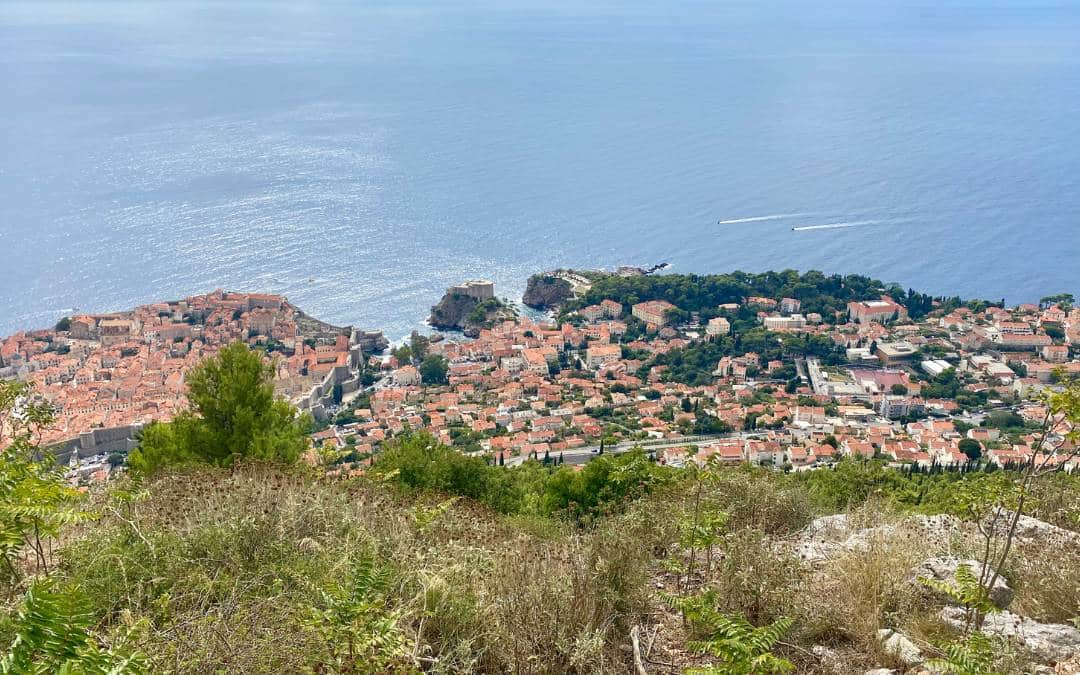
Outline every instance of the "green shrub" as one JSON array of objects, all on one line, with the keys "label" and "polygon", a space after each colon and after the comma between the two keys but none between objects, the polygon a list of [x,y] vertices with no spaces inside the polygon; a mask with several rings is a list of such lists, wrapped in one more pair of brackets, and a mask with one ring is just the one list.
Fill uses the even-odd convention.
[{"label": "green shrub", "polygon": [[703,675],[750,675],[760,673],[782,673],[794,670],[794,664],[786,659],[773,655],[770,651],[794,625],[794,620],[783,617],[768,625],[755,627],[743,617],[725,614],[717,609],[717,592],[708,591],[699,595],[670,599],[672,606],[681,612],[697,637],[688,644],[691,650],[721,658],[721,663],[703,668],[692,668],[686,672]]},{"label": "green shrub", "polygon": [[675,477],[673,470],[656,465],[640,449],[618,455],[600,455],[579,471],[563,466],[557,467],[530,461],[516,468],[494,466],[479,457],[468,456],[437,442],[430,434],[414,433],[399,438],[388,444],[377,460],[373,474],[395,482],[413,491],[434,491],[471,498],[484,503],[501,513],[569,517],[579,523],[587,523],[667,484]]},{"label": "green shrub", "polygon": [[95,619],[87,603],[76,588],[59,588],[53,581],[37,580],[29,587],[18,609],[12,626],[14,637],[7,654],[0,659],[0,673],[26,674],[35,673],[61,673],[75,675],[137,675],[149,672],[145,656],[126,645],[128,635],[120,635],[111,646],[94,632]]},{"label": "green shrub", "polygon": [[274,396],[273,382],[274,368],[244,344],[237,341],[194,367],[186,376],[191,409],[180,414],[172,422],[151,424],[143,431],[139,446],[128,457],[129,464],[136,473],[148,474],[167,466],[200,463],[227,466],[244,459],[274,460],[289,463],[296,461],[308,446],[306,435],[309,419],[298,417],[294,407]]}]

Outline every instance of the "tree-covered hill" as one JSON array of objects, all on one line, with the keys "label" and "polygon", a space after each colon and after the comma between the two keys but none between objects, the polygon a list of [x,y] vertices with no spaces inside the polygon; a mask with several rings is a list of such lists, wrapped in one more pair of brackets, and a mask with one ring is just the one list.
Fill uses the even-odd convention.
[{"label": "tree-covered hill", "polygon": [[[719,304],[738,303],[755,296],[775,299],[790,297],[801,301],[803,313],[816,312],[828,320],[838,312],[846,312],[847,302],[876,299],[885,293],[905,305],[913,318],[918,318],[930,312],[935,298],[922,293],[860,275],[829,275],[813,270],[801,274],[793,269],[776,272],[752,273],[738,271],[712,275],[686,274],[659,274],[630,276],[608,275],[596,277],[587,293],[580,299],[567,303],[562,309],[566,312],[607,299],[628,305],[651,300],[665,300],[685,311],[714,315]],[[947,307],[961,305],[961,298],[937,298]]]}]

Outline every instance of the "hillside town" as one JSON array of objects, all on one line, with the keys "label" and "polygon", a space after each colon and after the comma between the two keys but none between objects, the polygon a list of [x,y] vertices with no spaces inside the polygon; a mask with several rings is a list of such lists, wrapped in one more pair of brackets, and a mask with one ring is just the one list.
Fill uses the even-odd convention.
[{"label": "hillside town", "polygon": [[[798,298],[751,297],[717,308],[720,314],[702,322],[666,300],[650,300],[628,305],[607,298],[545,322],[519,318],[486,327],[475,340],[432,342],[414,335],[411,359],[371,357],[367,366],[384,374],[378,385],[315,437],[327,457],[342,459],[341,471],[363,471],[386,439],[413,429],[430,432],[441,442],[501,464],[515,464],[525,459],[578,464],[599,453],[643,445],[661,462],[678,466],[693,462],[751,463],[798,471],[832,463],[844,456],[883,457],[898,465],[927,469],[962,466],[977,458],[1003,467],[1030,460],[1038,426],[1047,412],[1033,396],[1062,378],[1080,375],[1075,347],[1080,339],[1080,310],[1057,304],[935,310],[914,322],[904,306],[890,297],[848,303],[845,311],[827,321],[818,313],[803,313]],[[791,351],[770,359],[754,351],[731,350],[689,381],[658,361],[732,339],[733,324],[748,312],[780,345],[813,335],[830,346],[828,360]],[[425,381],[415,364],[424,355],[445,360],[445,381]],[[1065,442],[1055,437],[1045,447]]]},{"label": "hillside town", "polygon": [[241,341],[266,351],[276,365],[276,391],[302,409],[319,416],[337,388],[358,389],[357,368],[363,350],[378,351],[388,344],[380,333],[333,327],[307,316],[281,296],[217,290],[209,294],[141,306],[127,313],[81,314],[65,318],[52,329],[21,332],[0,341],[0,378],[33,382],[35,394],[51,404],[57,420],[41,441],[57,446],[60,459],[84,460],[85,472],[108,472],[107,456],[112,454],[114,465],[136,444],[140,428],[151,421],[167,421],[186,407],[185,372],[230,342]]},{"label": "hillside town", "polygon": [[416,335],[392,352],[381,333],[328,326],[305,315],[281,296],[218,292],[143,306],[126,313],[72,315],[52,329],[18,333],[0,342],[0,377],[28,380],[56,412],[57,424],[45,439],[82,479],[103,479],[136,444],[143,424],[170,419],[186,406],[184,375],[191,367],[229,342],[242,341],[265,352],[276,368],[275,390],[315,420],[314,445],[332,473],[363,473],[387,440],[410,431],[426,431],[445,444],[505,466],[532,459],[577,465],[596,455],[642,446],[662,464],[749,463],[796,471],[832,464],[843,456],[879,457],[916,470],[962,466],[976,459],[1005,467],[1028,460],[1037,441],[1035,429],[1047,414],[1034,395],[1064,378],[1080,376],[1080,310],[1063,301],[1005,307],[936,306],[914,321],[901,301],[888,296],[852,302],[830,316],[805,310],[799,298],[752,296],[694,313],[666,300],[578,302],[543,320],[524,316],[492,321],[472,339]]}]

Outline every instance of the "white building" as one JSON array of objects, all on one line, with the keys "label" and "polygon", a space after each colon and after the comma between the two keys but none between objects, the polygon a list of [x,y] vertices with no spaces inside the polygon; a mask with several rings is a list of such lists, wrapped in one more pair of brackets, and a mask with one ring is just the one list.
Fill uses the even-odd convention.
[{"label": "white building", "polygon": [[731,328],[730,323],[725,317],[715,317],[717,318],[710,319],[706,327],[706,334],[710,336],[718,336],[730,334]]},{"label": "white building", "polygon": [[764,327],[768,330],[800,330],[806,328],[806,320],[801,314],[794,314],[790,316],[775,316],[765,317],[763,321]]}]

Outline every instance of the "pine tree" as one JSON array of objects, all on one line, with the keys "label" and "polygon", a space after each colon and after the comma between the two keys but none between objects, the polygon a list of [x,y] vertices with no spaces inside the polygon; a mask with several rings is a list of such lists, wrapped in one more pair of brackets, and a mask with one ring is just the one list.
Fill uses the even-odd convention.
[{"label": "pine tree", "polygon": [[275,397],[273,380],[275,368],[243,343],[236,342],[220,350],[216,356],[206,359],[190,371],[186,377],[191,408],[179,414],[172,422],[151,424],[144,430],[140,445],[129,457],[129,464],[134,471],[145,474],[170,465],[202,463],[227,466],[246,458],[292,463],[308,448],[306,421],[297,418],[296,409],[288,403]]}]

